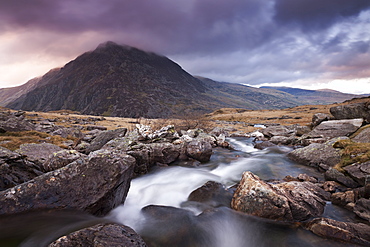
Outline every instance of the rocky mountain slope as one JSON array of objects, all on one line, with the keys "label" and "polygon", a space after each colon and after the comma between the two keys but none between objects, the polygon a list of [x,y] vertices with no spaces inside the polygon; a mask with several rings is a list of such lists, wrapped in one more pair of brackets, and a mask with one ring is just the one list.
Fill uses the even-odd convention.
[{"label": "rocky mountain slope", "polygon": [[4,106],[14,109],[45,111],[67,109],[93,115],[136,117],[147,117],[151,118],[175,116],[190,113],[206,113],[222,107],[231,107],[251,109],[273,109],[290,107],[302,104],[297,98],[284,92],[268,89],[259,89],[237,84],[223,83],[203,78],[195,78],[185,71],[177,64],[165,57],[131,47],[118,45],[112,42],[108,42],[98,46],[94,51],[86,52],[60,69],[54,69],[38,80],[36,87],[31,81],[24,85],[30,90],[19,91],[15,100],[15,96],[4,100],[0,98],[0,102],[5,102]]}]

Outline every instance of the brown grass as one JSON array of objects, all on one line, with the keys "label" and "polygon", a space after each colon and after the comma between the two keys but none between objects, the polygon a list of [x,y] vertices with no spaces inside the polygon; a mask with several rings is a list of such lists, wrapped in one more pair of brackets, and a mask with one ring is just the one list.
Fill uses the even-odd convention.
[{"label": "brown grass", "polygon": [[341,159],[340,163],[339,163],[334,167],[337,169],[343,171],[343,167],[359,162],[360,163],[362,163],[370,160],[370,143],[360,143],[354,142],[350,140],[340,140],[334,144],[335,149],[336,148],[342,148]]},{"label": "brown grass", "polygon": [[68,141],[66,140],[71,140],[75,141],[76,138],[71,137],[65,138],[60,137],[62,136],[52,136],[46,133],[34,131],[23,131],[19,132],[10,132],[0,133],[0,146],[1,146],[13,151],[19,148],[21,144],[32,143],[41,143],[45,142],[54,144],[61,147],[62,148],[68,148],[62,143]]}]

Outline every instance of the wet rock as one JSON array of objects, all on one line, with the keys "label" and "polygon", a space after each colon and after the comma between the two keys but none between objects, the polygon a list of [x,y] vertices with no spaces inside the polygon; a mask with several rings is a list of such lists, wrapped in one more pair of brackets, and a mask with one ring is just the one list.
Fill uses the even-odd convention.
[{"label": "wet rock", "polygon": [[83,246],[100,247],[104,246],[115,247],[145,247],[147,246],[143,239],[132,229],[126,226],[114,223],[101,223],[69,234],[58,239],[49,245],[49,247],[68,247]]},{"label": "wet rock", "polygon": [[150,167],[151,167],[157,164],[169,164],[175,161],[179,157],[180,153],[179,149],[175,145],[171,143],[150,143],[146,144],[140,144],[131,146],[126,150],[127,154],[133,156],[136,160],[135,174],[137,175],[141,174],[145,174],[149,171]]},{"label": "wet rock", "polygon": [[343,105],[332,107],[330,108],[330,112],[335,118],[336,119],[348,119],[361,118],[366,119],[367,122],[370,123],[370,107],[368,102],[362,102],[364,103],[359,103]]},{"label": "wet rock", "polygon": [[357,131],[361,126],[363,122],[363,118],[358,118],[360,119],[338,120],[324,121],[317,126],[310,132],[306,136],[313,137],[317,137],[332,138],[342,136],[348,136]]},{"label": "wet rock", "polygon": [[334,141],[330,141],[323,143],[314,143],[302,148],[299,148],[294,150],[288,154],[288,157],[294,161],[309,166],[317,167],[322,163],[327,165],[330,167],[336,166],[335,165],[340,162],[341,156],[340,149],[333,148],[333,143],[336,139]]},{"label": "wet rock", "polygon": [[126,196],[131,180],[135,162],[133,157],[117,152],[106,150],[92,152],[87,159],[80,159],[62,168],[37,177],[27,182],[1,192],[0,193],[0,215],[23,212],[28,210],[45,209],[61,209],[65,208],[81,210],[99,216],[104,215],[123,202]]},{"label": "wet rock", "polygon": [[209,161],[212,154],[212,145],[207,141],[202,141],[195,139],[193,140],[187,144],[186,149],[186,155],[191,158],[192,158],[201,162],[205,162]]},{"label": "wet rock", "polygon": [[346,186],[346,187],[353,188],[359,187],[359,184],[349,177],[338,171],[338,170],[334,168],[330,168],[325,172],[324,176],[327,181],[335,181]]},{"label": "wet rock", "polygon": [[355,133],[353,139],[352,137],[352,141],[362,143],[366,143],[370,142],[370,125],[367,125],[361,128]]},{"label": "wet rock", "polygon": [[319,216],[323,213],[325,205],[324,199],[328,196],[321,188],[309,182],[298,182],[294,181],[277,184],[269,184],[259,179],[257,176],[250,172],[245,172],[235,193],[234,194],[231,205],[233,209],[253,215],[265,218],[288,221],[301,221],[306,220],[311,217]]},{"label": "wet rock", "polygon": [[124,137],[125,136],[127,132],[127,128],[120,128],[118,129],[105,131],[101,132],[94,138],[89,146],[86,151],[86,153],[91,153],[89,152],[95,151],[102,148],[106,143],[115,138],[122,137]]},{"label": "wet rock", "polygon": [[0,190],[4,190],[10,188],[28,181],[42,174],[43,173],[38,166],[31,162],[26,160],[22,159],[21,155],[15,152],[13,152],[5,148],[0,147]]},{"label": "wet rock", "polygon": [[233,196],[233,192],[231,190],[227,190],[222,184],[212,181],[208,181],[208,182],[199,188],[195,190],[189,195],[188,200],[189,201],[199,202],[213,207],[217,207],[224,206],[229,207]]},{"label": "wet rock", "polygon": [[356,203],[354,207],[354,213],[358,216],[369,221],[370,223],[370,199],[360,198]]},{"label": "wet rock", "polygon": [[42,167],[43,163],[47,160],[55,153],[60,151],[64,149],[61,148],[53,144],[48,143],[44,143],[38,144],[31,143],[29,144],[22,144],[18,150],[14,151],[24,156],[26,160],[30,161],[41,167]]},{"label": "wet rock", "polygon": [[276,146],[277,145],[269,141],[264,141],[262,142],[258,142],[253,146],[257,149],[263,150],[264,149],[270,147]]},{"label": "wet rock", "polygon": [[346,206],[349,204],[352,205],[359,199],[360,195],[360,194],[358,190],[348,190],[350,191],[341,192],[337,192],[332,194],[331,200],[333,204],[348,208],[350,207]]},{"label": "wet rock", "polygon": [[333,120],[333,117],[331,115],[323,113],[317,113],[313,115],[312,120],[311,126],[314,127],[318,126],[318,125],[324,121]]},{"label": "wet rock", "polygon": [[87,156],[75,150],[62,150],[52,154],[41,166],[41,167],[44,172],[48,172],[56,170],[65,166],[69,164],[78,159],[86,157]]},{"label": "wet rock", "polygon": [[357,163],[347,166],[346,166],[343,168],[351,178],[355,180],[356,182],[362,186],[365,186],[365,181],[367,176],[370,176],[370,161],[366,161],[368,162],[361,163]]},{"label": "wet rock", "polygon": [[261,131],[264,135],[265,136],[270,138],[274,136],[285,136],[287,137],[295,134],[295,131],[285,126],[280,125],[278,126],[270,126],[266,128],[261,130]]},{"label": "wet rock", "polygon": [[356,244],[359,244],[369,246],[370,244],[370,226],[365,224],[359,223],[342,222],[331,219],[323,218],[318,218],[313,220],[306,225],[306,228],[316,234],[323,237],[344,241]]}]

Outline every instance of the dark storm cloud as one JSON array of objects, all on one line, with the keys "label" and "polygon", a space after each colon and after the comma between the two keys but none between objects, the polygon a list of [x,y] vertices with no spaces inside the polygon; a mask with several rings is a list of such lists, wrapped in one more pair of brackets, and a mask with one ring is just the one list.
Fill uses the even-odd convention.
[{"label": "dark storm cloud", "polygon": [[370,1],[366,0],[294,0],[276,0],[275,9],[275,20],[282,24],[295,24],[306,31],[319,30],[327,28],[337,22],[349,17],[356,16],[362,11],[370,7]]}]

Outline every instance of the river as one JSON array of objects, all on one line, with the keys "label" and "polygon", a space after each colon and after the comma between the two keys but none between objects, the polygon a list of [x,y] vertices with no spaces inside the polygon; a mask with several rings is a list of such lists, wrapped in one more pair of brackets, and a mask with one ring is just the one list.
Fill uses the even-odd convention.
[{"label": "river", "polygon": [[[336,246],[354,246],[354,245],[323,239],[300,227],[254,217],[236,212],[221,203],[203,205],[188,201],[189,194],[207,182],[212,181],[222,183],[226,188],[230,188],[239,181],[244,171],[250,171],[264,179],[281,179],[288,175],[294,176],[303,173],[316,177],[322,181],[323,175],[313,168],[300,165],[289,160],[285,155],[292,150],[288,147],[274,147],[263,150],[253,148],[252,139],[242,138],[229,138],[228,140],[236,150],[216,148],[209,162],[195,166],[189,166],[185,164],[160,168],[146,175],[133,180],[124,205],[114,209],[108,217],[114,220],[129,226],[139,233],[150,246],[184,246],[220,247],[289,246],[313,246],[317,247]],[[324,213],[325,217],[346,221],[354,218],[353,214],[328,202]]]}]

